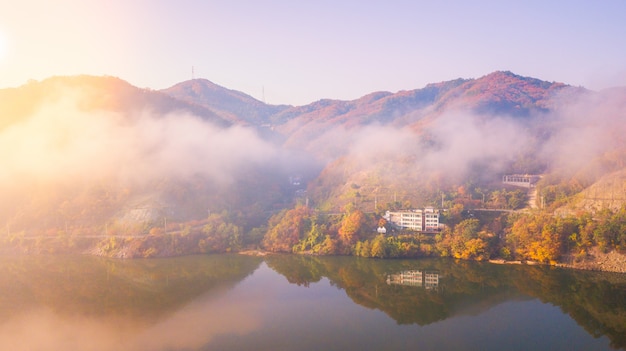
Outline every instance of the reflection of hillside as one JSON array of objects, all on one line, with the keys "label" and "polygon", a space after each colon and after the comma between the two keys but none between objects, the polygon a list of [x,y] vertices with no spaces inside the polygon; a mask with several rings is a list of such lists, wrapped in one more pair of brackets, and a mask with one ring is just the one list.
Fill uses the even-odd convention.
[{"label": "reflection of hillside", "polygon": [[286,277],[289,283],[305,286],[309,286],[309,284],[318,282],[322,277],[321,273],[319,270],[320,267],[316,258],[308,256],[296,255],[271,255],[264,260],[270,268]]},{"label": "reflection of hillside", "polygon": [[[268,266],[287,277],[290,282],[298,282],[303,285],[320,280],[322,276],[326,277],[335,285],[345,290],[347,294],[354,302],[372,309],[379,309],[401,324],[414,324],[425,325],[465,312],[469,306],[480,306],[483,310],[501,302],[511,294],[508,288],[500,283],[501,279],[496,275],[485,273],[443,260],[380,260],[357,259],[346,257],[301,257],[283,256],[279,259],[273,256],[267,258]],[[398,272],[413,272],[413,280],[407,278],[404,284],[389,284],[399,278]],[[425,274],[420,275],[419,286],[432,288],[436,285],[438,289],[416,289],[417,283],[416,271],[428,273],[428,284]],[[306,267],[310,267],[315,279],[307,280]],[[439,280],[444,275],[446,280]]]},{"label": "reflection of hillside", "polygon": [[[555,269],[538,266],[505,266],[463,261],[459,262],[448,260],[377,260],[346,257],[309,257],[284,255],[265,258],[269,267],[282,274],[291,282],[306,286],[326,276],[333,285],[345,290],[347,295],[355,302],[366,307],[383,311],[400,324],[415,324],[424,325],[463,314],[478,314],[500,303],[513,299],[537,298],[542,301],[558,306],[591,334],[595,336],[607,335],[615,347],[626,347],[626,275],[617,274]],[[416,272],[438,272],[438,289],[415,288],[425,285],[425,275]],[[406,272],[404,284],[387,283],[391,281],[398,282],[400,272]]]},{"label": "reflection of hillside", "polygon": [[544,267],[528,267],[525,271],[528,280],[516,282],[517,288],[527,294],[536,296],[545,302],[552,303],[568,314],[592,335],[596,337],[607,335],[614,347],[626,347],[626,275],[617,273],[548,269]]},{"label": "reflection of hillside", "polygon": [[0,315],[6,319],[19,312],[42,307],[53,310],[58,314],[96,315],[100,316],[126,315],[135,319],[150,319],[172,311],[199,296],[209,292],[231,287],[253,272],[260,263],[260,259],[252,257],[241,257],[233,255],[215,255],[211,256],[194,256],[155,260],[138,260],[126,261],[77,256],[46,256],[0,257]]}]

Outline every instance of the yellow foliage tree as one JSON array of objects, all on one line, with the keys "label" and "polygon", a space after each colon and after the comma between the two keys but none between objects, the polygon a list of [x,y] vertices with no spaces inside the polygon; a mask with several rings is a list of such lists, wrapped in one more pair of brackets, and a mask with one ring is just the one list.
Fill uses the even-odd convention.
[{"label": "yellow foliage tree", "polygon": [[347,245],[351,245],[355,243],[359,239],[359,235],[363,225],[365,222],[365,216],[362,211],[358,210],[354,210],[343,217],[341,225],[338,232],[341,239],[343,243]]}]

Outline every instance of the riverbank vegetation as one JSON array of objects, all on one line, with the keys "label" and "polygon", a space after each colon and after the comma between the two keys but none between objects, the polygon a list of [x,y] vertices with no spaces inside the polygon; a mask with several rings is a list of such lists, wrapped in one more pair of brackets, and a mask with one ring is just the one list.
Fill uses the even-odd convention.
[{"label": "riverbank vegetation", "polygon": [[[568,189],[575,187],[548,179],[541,183],[537,193],[543,197],[541,206],[527,206],[529,200],[526,192],[518,189],[490,189],[469,184],[443,194],[440,199],[446,208],[440,210],[440,231],[424,233],[395,228],[382,218],[385,211],[413,208],[409,201],[399,201],[378,205],[376,211],[364,211],[365,205],[356,200],[333,212],[325,212],[302,201],[290,208],[274,211],[266,215],[267,220],[259,220],[261,212],[255,213],[253,222],[243,211],[230,211],[212,212],[203,220],[156,222],[139,224],[109,223],[102,228],[67,226],[38,232],[10,231],[9,227],[1,242],[3,250],[33,253],[61,253],[80,252],[103,256],[126,258],[141,258],[175,256],[188,254],[234,252],[249,249],[262,249],[270,252],[318,255],[351,255],[370,258],[400,258],[445,257],[478,261],[495,259],[575,266],[590,259],[594,253],[626,252],[626,204],[616,209],[561,211],[555,211],[557,205],[571,201]],[[626,271],[626,267],[614,267],[609,270]],[[378,228],[385,228],[384,233],[379,233]]]},{"label": "riverbank vegetation", "polygon": [[[267,251],[317,254],[333,254],[380,258],[450,257],[460,259],[481,260],[496,259],[528,261],[550,264],[565,262],[572,263],[583,261],[595,250],[605,253],[611,251],[623,252],[626,248],[626,205],[615,211],[607,209],[593,213],[581,211],[575,214],[558,216],[541,210],[513,212],[479,211],[466,210],[460,205],[442,213],[443,229],[436,233],[424,233],[394,229],[376,213],[366,213],[349,206],[343,214],[322,215],[302,206],[276,214],[270,221],[270,227],[261,245]],[[380,234],[375,230],[379,227],[386,227],[387,234]]]}]

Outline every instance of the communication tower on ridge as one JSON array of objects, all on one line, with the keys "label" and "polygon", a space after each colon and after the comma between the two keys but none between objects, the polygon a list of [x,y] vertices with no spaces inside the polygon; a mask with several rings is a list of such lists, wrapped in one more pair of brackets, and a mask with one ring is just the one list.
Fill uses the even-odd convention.
[{"label": "communication tower on ridge", "polygon": [[191,73],[191,79],[194,80],[195,78],[194,66],[192,66]]}]

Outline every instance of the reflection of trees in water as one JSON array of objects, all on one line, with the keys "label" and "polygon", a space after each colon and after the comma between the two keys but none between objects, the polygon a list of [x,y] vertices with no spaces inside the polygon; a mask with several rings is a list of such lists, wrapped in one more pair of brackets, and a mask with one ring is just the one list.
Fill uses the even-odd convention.
[{"label": "reflection of trees in water", "polygon": [[[274,256],[268,256],[265,261],[271,268],[286,276],[288,281],[307,286],[310,282],[316,282],[326,276],[332,284],[344,289],[355,302],[366,307],[382,310],[399,323],[425,325],[452,316],[456,305],[466,306],[475,295],[481,298],[485,298],[485,289],[494,283],[487,283],[487,278],[498,280],[487,274],[480,275],[461,266],[450,265],[448,260],[376,260],[348,257]],[[418,289],[414,286],[388,283],[388,276],[408,271],[437,272],[438,289]],[[463,280],[464,284],[459,284],[458,275],[465,277],[470,276],[471,280]],[[426,282],[422,275],[422,285]],[[310,276],[311,280],[306,279]]]},{"label": "reflection of trees in water", "polygon": [[578,271],[540,267],[528,267],[526,273],[529,280],[518,282],[517,287],[520,291],[539,298],[543,301],[554,304],[574,319],[588,332],[596,338],[606,334],[610,339],[613,347],[626,347],[626,275],[617,273]]},{"label": "reflection of trees in water", "polygon": [[14,314],[24,310],[44,307],[60,314],[95,315],[125,315],[138,319],[149,319],[165,314],[208,292],[231,287],[253,272],[261,262],[260,258],[236,255],[212,255],[210,256],[193,256],[153,260],[122,260],[106,259],[88,256],[42,256],[0,257],[0,317],[7,318]]},{"label": "reflection of trees in water", "polygon": [[289,283],[307,287],[312,283],[319,282],[322,278],[322,272],[320,270],[321,267],[316,257],[301,255],[290,255],[274,254],[266,257],[265,261],[270,268],[286,277]]},{"label": "reflection of trees in water", "polygon": [[[285,276],[289,282],[305,286],[326,276],[333,285],[342,288],[353,301],[368,308],[379,309],[401,324],[413,324],[424,325],[465,313],[475,314],[511,299],[537,298],[543,302],[556,305],[573,318],[593,336],[608,335],[614,347],[626,347],[626,275],[620,274],[578,271],[539,266],[508,266],[464,261],[458,262],[440,259],[406,260],[378,260],[349,257],[326,257],[282,255],[266,257],[268,266]],[[427,289],[399,284],[388,284],[388,278],[401,272],[417,272],[438,272],[438,289]]]},{"label": "reflection of trees in water", "polygon": [[[458,315],[470,313],[475,314],[509,299],[536,298],[559,307],[573,318],[593,336],[608,335],[614,347],[626,347],[626,275],[610,273],[585,272],[538,266],[510,266],[438,259],[408,260],[379,260],[349,257],[324,257],[293,255],[272,255],[265,258],[267,265],[284,276],[290,283],[305,286],[326,278],[335,286],[344,290],[354,302],[366,307],[383,311],[400,324],[426,325]],[[208,255],[152,260],[117,260],[77,256],[48,256],[0,257],[0,321],[8,320],[18,312],[44,307],[61,314],[110,316],[123,315],[139,320],[159,318],[202,295],[230,288],[254,271],[261,262],[261,258],[237,255]],[[438,272],[438,288],[434,289],[387,283],[388,276],[405,271]]]}]

